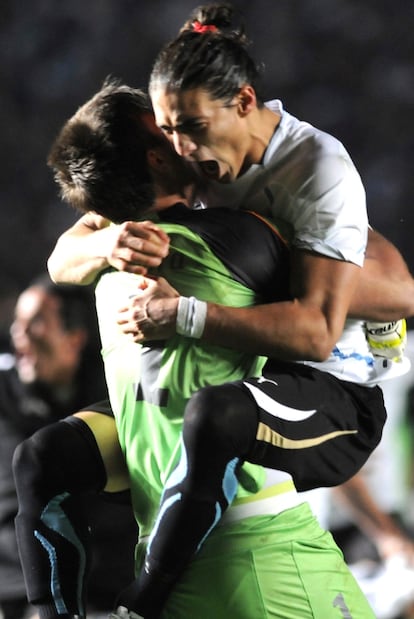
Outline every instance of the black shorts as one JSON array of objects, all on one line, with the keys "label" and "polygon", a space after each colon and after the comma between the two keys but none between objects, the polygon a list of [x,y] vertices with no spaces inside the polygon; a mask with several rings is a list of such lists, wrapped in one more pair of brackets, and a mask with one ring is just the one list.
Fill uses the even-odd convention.
[{"label": "black shorts", "polygon": [[379,387],[368,387],[338,379],[330,374],[299,363],[281,363],[271,360],[266,365],[261,378],[244,380],[237,384],[247,391],[256,403],[259,422],[254,447],[244,460],[285,471],[292,475],[298,490],[307,490],[315,487],[339,485],[354,475],[364,464],[381,439],[386,413],[382,392]]}]

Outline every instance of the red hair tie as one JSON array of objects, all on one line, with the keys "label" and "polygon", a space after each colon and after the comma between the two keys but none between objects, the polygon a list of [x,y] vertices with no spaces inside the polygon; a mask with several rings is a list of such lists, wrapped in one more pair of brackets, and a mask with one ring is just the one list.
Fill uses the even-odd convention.
[{"label": "red hair tie", "polygon": [[217,32],[218,28],[214,25],[205,25],[201,24],[198,20],[195,20],[192,24],[193,31],[202,34],[208,32]]}]

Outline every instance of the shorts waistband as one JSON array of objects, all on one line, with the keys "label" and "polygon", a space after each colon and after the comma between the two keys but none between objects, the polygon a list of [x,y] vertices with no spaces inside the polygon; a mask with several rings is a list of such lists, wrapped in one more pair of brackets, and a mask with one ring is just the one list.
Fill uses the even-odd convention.
[{"label": "shorts waistband", "polygon": [[226,525],[252,516],[269,515],[275,515],[304,502],[304,498],[299,495],[294,486],[293,482],[290,480],[266,488],[251,496],[235,500],[231,506],[225,513],[220,521],[219,525]]},{"label": "shorts waistband", "polygon": [[[256,494],[234,500],[231,506],[225,513],[217,525],[219,526],[227,525],[253,516],[270,515],[276,515],[288,509],[296,506],[307,501],[296,491],[293,481],[290,480],[281,482],[263,489]],[[144,535],[139,537],[139,542],[147,543],[150,535]]]}]

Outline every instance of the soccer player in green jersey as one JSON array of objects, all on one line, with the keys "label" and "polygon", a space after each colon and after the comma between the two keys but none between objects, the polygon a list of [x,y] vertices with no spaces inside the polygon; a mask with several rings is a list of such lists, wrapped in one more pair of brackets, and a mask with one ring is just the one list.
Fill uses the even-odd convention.
[{"label": "soccer player in green jersey", "polygon": [[[225,518],[208,539],[174,588],[162,613],[163,618],[223,617],[254,618],[265,615],[271,617],[325,617],[335,611],[337,618],[348,616],[370,618],[372,614],[329,534],[321,530],[306,505],[299,499],[289,474],[249,464],[242,466],[235,460],[229,468],[216,509],[216,519],[235,491],[237,495]],[[178,335],[169,342],[150,342],[142,349],[118,330],[115,310],[126,296],[137,293],[147,280],[124,273],[108,272],[101,275],[97,288],[97,303],[107,378],[121,443],[126,456],[131,479],[134,506],[143,539],[138,548],[138,567],[147,541],[144,536],[151,531],[166,478],[175,469],[181,450],[181,433],[184,405],[193,391],[201,387],[259,373],[263,360],[253,355],[219,348]],[[162,185],[166,167],[178,164],[168,144],[147,139],[145,143],[149,173],[144,203],[148,203],[153,178],[159,210],[154,216],[165,227],[172,241],[169,255],[157,272],[169,277],[183,294],[195,293],[213,301],[221,299],[239,306],[283,298],[288,294],[286,276],[288,255],[285,244],[274,228],[250,213],[191,211],[181,204],[185,199],[181,190],[178,197],[171,187],[179,180],[177,168],[168,185]],[[141,166],[134,169],[134,147],[143,149],[143,138],[158,136],[155,126],[151,126],[148,108],[140,111],[143,95],[129,88],[108,85],[65,126],[59,152],[55,150],[53,162],[72,204],[84,210],[94,210],[89,219],[98,230],[108,230],[108,217],[120,221],[142,214],[137,193],[138,181],[131,183],[132,174],[138,175]],[[121,130],[102,143],[99,130],[107,131],[116,126]],[[250,244],[257,249],[258,262],[252,261],[246,249]],[[143,617],[157,617],[161,611],[157,608],[143,611]],[[72,137],[85,148],[78,150],[69,145]],[[55,157],[71,162],[70,166],[58,164]],[[140,116],[146,120],[145,132],[139,120]],[[152,598],[154,603],[158,593],[153,590]],[[107,147],[112,156],[105,157]],[[318,573],[314,568],[318,556]]]}]

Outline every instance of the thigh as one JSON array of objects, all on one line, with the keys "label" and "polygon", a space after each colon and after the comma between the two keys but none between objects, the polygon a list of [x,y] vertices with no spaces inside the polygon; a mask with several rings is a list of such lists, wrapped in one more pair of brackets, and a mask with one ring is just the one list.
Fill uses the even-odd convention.
[{"label": "thigh", "polygon": [[380,441],[386,416],[382,393],[378,387],[369,388],[339,380],[329,374],[301,364],[273,363],[265,367],[262,378],[243,380],[243,388],[249,392],[257,405],[258,426],[254,445],[245,459],[254,463],[286,471],[292,475],[299,491],[322,486],[333,486],[343,483],[359,470]]},{"label": "thigh", "polygon": [[[243,619],[261,619],[269,616],[266,612],[264,599],[257,580],[257,574],[251,552],[243,551],[193,561],[173,590],[161,615],[161,619],[228,619],[232,618]],[[312,615],[303,615],[301,619],[311,619]]]},{"label": "thigh", "polygon": [[[311,617],[315,619],[374,619],[374,614],[360,588],[344,561],[343,556],[334,542],[329,532],[321,531],[318,537],[307,536],[305,531],[301,531],[290,543],[259,545],[253,555],[259,584],[267,613],[263,617],[278,619],[293,619]],[[276,566],[272,563],[276,558]],[[294,509],[288,511],[294,514]]]},{"label": "thigh", "polygon": [[[375,615],[367,600],[332,539],[330,533],[325,532],[318,541],[309,543],[298,541],[292,543],[291,551],[300,581],[300,593],[305,592],[307,601],[311,608],[313,613],[312,617],[323,619],[330,617],[340,619],[375,619]],[[294,596],[291,609],[296,608],[296,612],[293,616],[302,617],[300,603],[304,604],[304,599]],[[286,582],[286,587],[278,597],[279,602],[290,602],[286,593],[290,578],[288,574],[285,578]],[[278,567],[284,573],[283,562]],[[276,613],[274,617],[280,617]]]},{"label": "thigh", "polygon": [[359,587],[343,560],[342,554],[334,542],[331,535],[321,529],[306,503],[275,516],[247,518],[233,525],[218,527],[189,566],[172,593],[162,614],[162,619],[230,619],[314,619],[375,619]]}]

